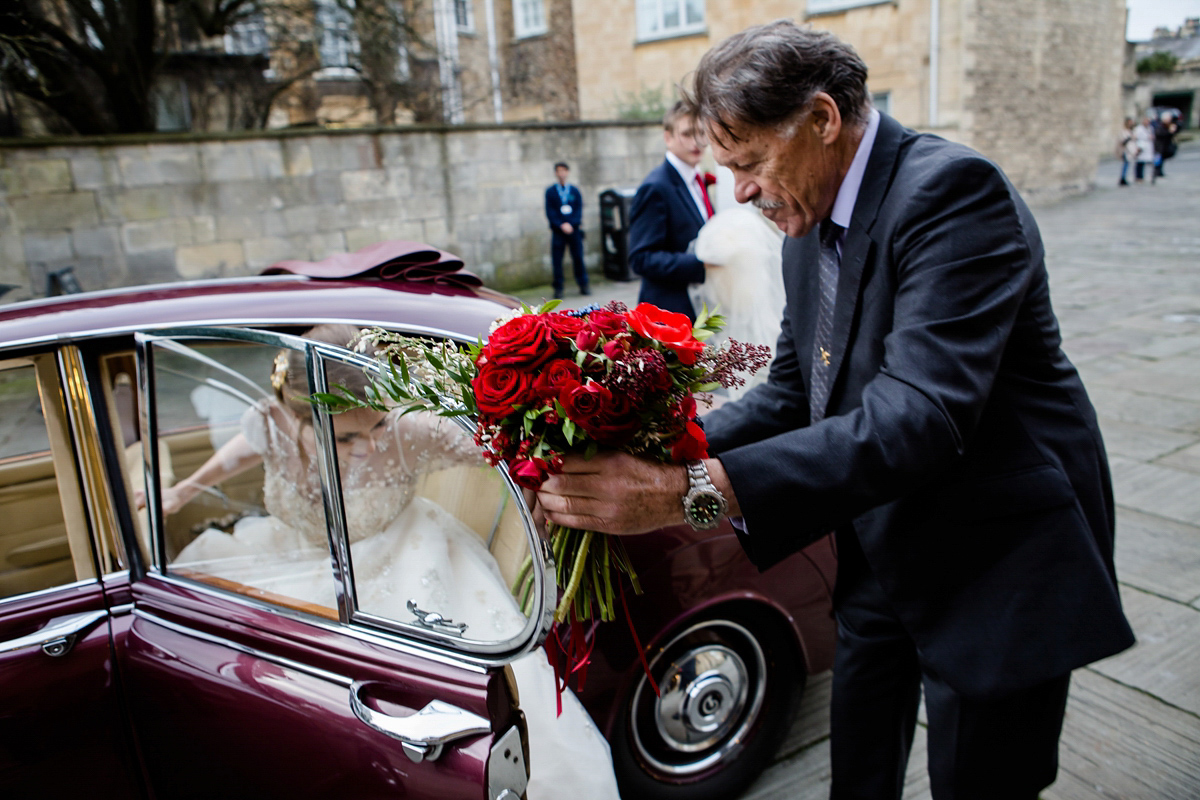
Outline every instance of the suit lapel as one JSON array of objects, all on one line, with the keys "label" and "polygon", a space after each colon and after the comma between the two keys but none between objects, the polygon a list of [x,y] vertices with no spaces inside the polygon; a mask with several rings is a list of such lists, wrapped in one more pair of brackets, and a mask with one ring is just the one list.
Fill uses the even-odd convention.
[{"label": "suit lapel", "polygon": [[[843,243],[830,349],[830,361],[832,368],[831,386],[836,387],[857,309],[864,266],[873,243],[870,232],[878,213],[880,205],[891,181],[903,128],[888,116],[881,113],[879,126],[856,201],[850,224]],[[816,239],[812,236],[812,264],[818,257]],[[806,385],[811,386],[810,375],[806,375]],[[811,354],[811,335],[808,349]],[[814,284],[812,291],[820,291]],[[806,367],[811,373],[811,362]]]},{"label": "suit lapel", "polygon": [[696,205],[695,201],[678,170],[668,160],[664,160],[664,166],[671,184],[675,188],[679,201],[687,208],[698,225],[703,226],[705,222]]}]

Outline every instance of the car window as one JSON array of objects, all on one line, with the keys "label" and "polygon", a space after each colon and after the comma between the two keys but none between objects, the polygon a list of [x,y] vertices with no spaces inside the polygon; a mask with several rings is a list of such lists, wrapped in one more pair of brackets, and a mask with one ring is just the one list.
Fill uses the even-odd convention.
[{"label": "car window", "polygon": [[[532,559],[519,499],[500,473],[485,462],[471,434],[455,419],[424,411],[403,414],[399,407],[389,412],[355,411],[332,416],[340,493],[345,513],[358,618],[483,643],[502,643],[523,634],[533,605],[533,582],[526,579]],[[324,359],[327,384],[354,387],[364,384],[360,367]]]},{"label": "car window", "polygon": [[332,570],[310,406],[285,402],[270,382],[281,348],[254,342],[220,341],[163,341],[152,343],[153,401],[151,413],[156,442],[153,458],[159,475],[158,504],[162,526],[160,561],[164,571],[319,616],[338,619],[338,588]]},{"label": "car window", "polygon": [[[55,376],[52,356],[42,356],[40,369],[35,360],[0,362],[0,516],[5,522],[0,528],[0,599],[93,578],[95,574],[75,482],[61,396]],[[69,532],[64,504],[71,509],[76,522]],[[69,471],[60,476],[64,463]],[[47,422],[47,408],[52,418]]]}]

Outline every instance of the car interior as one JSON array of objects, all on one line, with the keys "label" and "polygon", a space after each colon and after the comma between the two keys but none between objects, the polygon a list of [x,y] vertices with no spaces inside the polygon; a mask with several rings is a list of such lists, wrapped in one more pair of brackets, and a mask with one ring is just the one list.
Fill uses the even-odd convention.
[{"label": "car interior", "polygon": [[[203,361],[189,366],[178,354],[155,353],[157,463],[161,491],[193,474],[237,431],[249,402],[269,396],[269,375],[276,348],[245,342],[207,343],[194,347]],[[207,585],[327,619],[339,619],[335,601],[314,602],[301,591],[288,591],[305,570],[322,572],[332,588],[333,576],[327,549],[311,562],[299,551],[290,565],[264,565],[262,559],[225,558],[222,562],[179,563],[176,558],[191,543],[211,529],[231,534],[241,522],[266,517],[263,466],[257,465],[229,477],[191,499],[179,511],[164,518],[164,548],[168,571]],[[511,586],[529,551],[520,505],[499,473],[480,459],[478,465],[464,464],[424,474],[417,481],[413,494],[432,500],[472,530],[491,553],[507,585]],[[140,546],[150,554],[150,517],[144,504],[146,465],[137,402],[135,363],[132,351],[112,354],[100,360],[109,418],[114,422],[113,440],[123,445],[130,508],[141,506],[135,521]],[[411,617],[394,621],[413,624]]]}]

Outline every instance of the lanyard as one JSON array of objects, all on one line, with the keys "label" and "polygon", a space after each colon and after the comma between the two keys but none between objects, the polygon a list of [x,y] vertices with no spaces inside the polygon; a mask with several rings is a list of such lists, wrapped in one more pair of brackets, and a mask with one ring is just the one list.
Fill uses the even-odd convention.
[{"label": "lanyard", "polygon": [[555,184],[557,190],[560,197],[561,204],[566,205],[570,198],[570,192],[571,188],[569,185]]}]

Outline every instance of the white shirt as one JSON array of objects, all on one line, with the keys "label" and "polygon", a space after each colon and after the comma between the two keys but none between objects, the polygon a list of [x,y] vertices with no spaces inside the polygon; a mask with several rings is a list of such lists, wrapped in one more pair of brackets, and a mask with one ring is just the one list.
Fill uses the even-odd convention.
[{"label": "white shirt", "polygon": [[704,199],[696,179],[698,172],[695,168],[687,164],[669,151],[666,154],[666,159],[677,171],[688,188],[700,214],[702,221],[709,218]]}]

